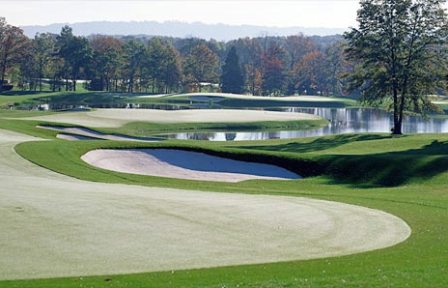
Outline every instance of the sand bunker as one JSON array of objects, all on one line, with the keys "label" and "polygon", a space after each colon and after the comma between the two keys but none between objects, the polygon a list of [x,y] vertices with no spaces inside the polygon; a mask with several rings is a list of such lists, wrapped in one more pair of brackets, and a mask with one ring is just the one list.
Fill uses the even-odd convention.
[{"label": "sand bunker", "polygon": [[88,140],[94,140],[98,138],[94,138],[86,136],[71,134],[60,133],[56,135],[56,138],[71,141]]},{"label": "sand bunker", "polygon": [[66,132],[67,133],[61,133],[57,135],[57,138],[68,140],[84,140],[101,139],[105,140],[126,141],[137,141],[152,142],[159,141],[158,139],[146,137],[134,137],[123,135],[107,134],[98,132],[87,128],[75,127],[50,126],[42,126],[38,125],[37,128]]},{"label": "sand bunker", "polygon": [[213,156],[202,153],[181,150],[163,149],[112,150],[110,149],[92,150],[81,157],[83,160],[93,166],[109,170],[134,174],[184,179],[210,181],[235,182],[254,179],[284,180],[287,179],[298,179],[301,177],[285,169],[277,166],[265,164],[239,161],[220,157]]},{"label": "sand bunker", "polygon": [[203,192],[186,190],[87,182],[64,176],[37,166],[15,154],[13,148],[18,143],[37,139],[0,129],[0,232],[0,280],[7,279],[54,277],[146,272],[245,264],[262,263],[339,256],[392,246],[408,238],[411,229],[402,220],[385,212],[347,204],[296,197]]},{"label": "sand bunker", "polygon": [[113,128],[120,127],[131,122],[175,123],[226,123],[272,121],[318,120],[322,118],[311,114],[288,112],[259,111],[253,110],[223,110],[203,109],[179,110],[171,111],[167,110],[145,109],[97,109],[97,110],[86,112],[74,112],[60,113],[43,116],[23,118],[20,120],[38,120],[57,123],[62,123],[90,127],[105,127]]}]

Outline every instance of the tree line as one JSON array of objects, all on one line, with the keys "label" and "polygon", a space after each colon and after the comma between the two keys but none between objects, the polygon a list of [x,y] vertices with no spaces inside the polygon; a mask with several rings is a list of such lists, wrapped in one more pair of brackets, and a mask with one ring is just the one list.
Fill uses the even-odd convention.
[{"label": "tree line", "polygon": [[243,38],[227,42],[209,41],[197,38],[143,37],[117,37],[98,35],[87,37],[75,36],[69,26],[64,26],[59,34],[39,33],[32,39],[25,37],[21,29],[7,24],[5,18],[0,18],[1,68],[2,84],[7,77],[24,89],[42,91],[48,84],[53,91],[76,91],[80,79],[87,80],[89,89],[101,91],[120,92],[170,93],[185,91],[200,91],[206,87],[212,87],[223,92],[234,93],[247,93],[255,95],[291,95],[295,94],[308,95],[346,95],[343,75],[352,69],[352,64],[344,58],[344,42],[342,37],[334,37],[330,43],[320,43],[316,38],[299,35],[284,37],[271,37]]}]

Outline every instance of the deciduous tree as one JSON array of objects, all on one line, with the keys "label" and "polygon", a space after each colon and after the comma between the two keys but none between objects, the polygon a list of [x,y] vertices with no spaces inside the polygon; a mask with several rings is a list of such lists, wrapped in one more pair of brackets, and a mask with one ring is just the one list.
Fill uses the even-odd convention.
[{"label": "deciduous tree", "polygon": [[92,61],[94,65],[93,65],[92,69],[94,72],[98,81],[99,87],[96,87],[100,90],[110,91],[114,88],[113,81],[117,81],[117,78],[123,61],[123,45],[122,41],[117,39],[110,36],[97,36],[91,40],[90,44],[93,50],[93,57]]},{"label": "deciduous tree", "polygon": [[209,82],[216,83],[218,80],[219,70],[219,59],[217,55],[205,45],[201,44],[194,47],[191,52],[187,57],[184,65],[187,76],[187,80],[199,88],[199,91],[201,91],[201,82]]},{"label": "deciduous tree", "polygon": [[446,64],[447,17],[445,9],[443,8],[444,0],[362,0],[357,20],[360,26],[345,34],[348,44],[347,52],[350,59],[359,62],[358,68],[351,77],[352,88],[360,89],[364,100],[371,101],[387,98],[393,100],[393,113],[394,125],[392,129],[393,134],[401,134],[404,109],[412,109],[419,111],[418,107],[426,102],[427,95],[433,92],[435,88],[442,85],[443,76],[436,71],[443,71]]},{"label": "deciduous tree", "polygon": [[262,56],[263,74],[263,85],[262,83],[263,94],[268,95],[280,95],[284,91],[286,84],[285,56],[286,56],[285,50],[277,44],[273,43]]},{"label": "deciduous tree", "polygon": [[8,68],[12,65],[19,62],[22,56],[26,51],[26,45],[28,44],[28,40],[21,29],[17,27],[9,25],[4,17],[0,17],[0,94],[3,89],[3,84],[5,81],[5,76]]}]

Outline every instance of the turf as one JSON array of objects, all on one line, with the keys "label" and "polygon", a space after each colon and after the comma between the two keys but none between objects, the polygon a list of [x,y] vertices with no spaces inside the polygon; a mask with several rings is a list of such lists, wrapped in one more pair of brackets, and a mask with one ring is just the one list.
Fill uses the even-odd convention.
[{"label": "turf", "polygon": [[[387,249],[350,256],[317,260],[180,271],[92,277],[0,282],[0,287],[195,287],[446,287],[448,283],[448,228],[445,224],[448,220],[447,165],[443,165],[447,159],[448,135],[419,135],[394,138],[387,135],[343,135],[337,136],[296,140],[275,140],[259,142],[221,143],[168,141],[164,143],[148,144],[102,141],[67,142],[58,140],[20,144],[16,149],[21,155],[40,165],[62,173],[86,180],[113,183],[130,183],[151,186],[258,194],[305,196],[338,201],[384,210],[402,218],[414,229],[411,238],[403,244]],[[144,147],[180,147],[238,158],[246,157],[260,161],[274,163],[297,170],[307,170],[305,165],[314,167],[309,175],[316,175],[298,183],[259,181],[249,181],[237,184],[208,183],[197,181],[175,180],[117,173],[94,168],[83,163],[78,157],[87,151],[97,148]],[[383,173],[379,180],[378,171]],[[397,176],[401,181],[394,181]]]},{"label": "turf", "polygon": [[[413,233],[409,240],[395,247],[349,256],[316,260],[177,271],[121,275],[114,275],[0,282],[1,287],[321,287],[448,287],[448,173],[448,134],[393,136],[364,134],[360,135],[344,135],[316,138],[231,143],[183,141],[172,141],[150,144],[104,141],[81,141],[71,142],[59,140],[24,143],[15,148],[25,158],[49,169],[81,179],[99,182],[132,184],[200,190],[256,194],[303,196],[337,201],[379,209],[401,217],[411,226]],[[82,162],[78,157],[87,151],[98,148],[132,148],[136,147],[174,147],[193,150],[206,151],[211,154],[276,164],[310,177],[299,182],[278,181],[249,181],[236,184],[210,183],[202,182],[123,174],[94,168]],[[35,129],[32,121],[0,121],[0,127],[38,136],[54,139],[54,132]]]},{"label": "turf", "polygon": [[410,229],[402,220],[392,215],[358,206],[351,206],[335,202],[323,202],[306,198],[259,195],[246,195],[238,193],[218,193],[123,185],[78,181],[36,166],[11,151],[15,143],[33,140],[29,137],[0,129],[0,196],[1,231],[9,231],[0,235],[0,279],[14,279],[38,277],[81,276],[111,273],[124,273],[220,266],[235,264],[261,263],[352,254],[391,246],[405,240],[410,234]]}]

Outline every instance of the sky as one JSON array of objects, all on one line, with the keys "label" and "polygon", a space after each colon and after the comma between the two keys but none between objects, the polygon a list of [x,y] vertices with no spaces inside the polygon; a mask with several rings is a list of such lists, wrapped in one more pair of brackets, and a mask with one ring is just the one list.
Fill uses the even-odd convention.
[{"label": "sky", "polygon": [[223,0],[219,1],[213,0],[198,0],[194,1],[184,0],[142,0],[138,1],[100,0],[81,1],[67,0],[39,1],[14,0],[0,0],[0,16],[6,17],[7,22],[15,26],[36,25],[44,25],[54,23],[70,23],[94,21],[166,21],[199,22],[211,24],[220,23],[236,25],[245,24],[264,26],[290,27],[292,26],[311,27],[346,28],[356,25],[356,12],[359,6],[358,0],[294,0],[286,1],[280,0],[276,1],[268,0]]}]

